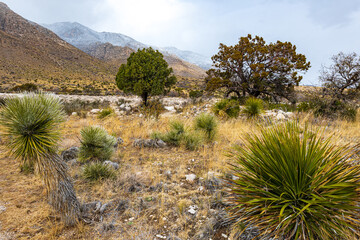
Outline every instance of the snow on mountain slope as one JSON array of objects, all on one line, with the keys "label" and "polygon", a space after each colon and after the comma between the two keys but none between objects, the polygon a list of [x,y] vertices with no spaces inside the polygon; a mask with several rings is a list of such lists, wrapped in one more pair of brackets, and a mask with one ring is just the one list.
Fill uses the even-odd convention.
[{"label": "snow on mountain slope", "polygon": [[[43,24],[43,26],[47,28],[56,33],[56,34],[67,42],[81,49],[93,44],[98,43],[110,43],[115,46],[128,47],[136,50],[140,48],[145,48],[150,46],[137,41],[130,37],[119,33],[103,32],[98,32],[76,22],[58,22],[60,23],[48,24]],[[183,60],[189,62],[198,66],[204,69],[209,69],[211,66],[211,62],[210,58],[209,58],[197,53],[189,51],[183,51],[178,49],[174,47],[168,47],[162,48],[151,46],[155,49],[157,49],[165,55],[174,55]]]}]

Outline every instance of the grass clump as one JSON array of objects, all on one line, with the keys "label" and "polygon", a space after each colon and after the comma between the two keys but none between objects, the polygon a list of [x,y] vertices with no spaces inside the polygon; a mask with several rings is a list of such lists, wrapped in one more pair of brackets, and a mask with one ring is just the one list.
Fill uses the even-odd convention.
[{"label": "grass clump", "polygon": [[93,163],[86,164],[83,169],[82,174],[83,178],[92,181],[97,181],[105,179],[113,179],[116,177],[116,173],[115,172],[112,168],[111,166],[104,164],[100,162],[91,162]]},{"label": "grass clump", "polygon": [[244,106],[243,113],[249,118],[254,118],[259,117],[263,109],[264,104],[262,100],[252,97],[247,99]]},{"label": "grass clump", "polygon": [[112,156],[114,152],[114,146],[116,142],[116,137],[109,135],[107,131],[103,127],[97,126],[88,126],[81,129],[80,134],[81,132],[81,144],[79,153],[79,157],[80,161],[84,162],[91,161],[102,161],[109,160]]},{"label": "grass clump", "polygon": [[214,105],[212,108],[213,113],[217,116],[224,118],[236,118],[239,116],[240,110],[239,102],[237,100],[233,99],[222,99],[222,100],[214,104]]},{"label": "grass clump", "polygon": [[307,127],[302,128],[298,124],[292,122],[261,130],[260,134],[247,136],[245,140],[245,147],[236,146],[230,155],[233,161],[232,169],[238,180],[231,181],[230,200],[235,206],[231,211],[232,216],[237,223],[245,228],[250,227],[259,228],[260,238],[299,239],[354,239],[359,236],[358,214],[360,199],[360,165],[351,163],[350,149],[332,144],[330,137],[326,137],[318,130],[312,131]]},{"label": "grass clump", "polygon": [[207,141],[209,142],[213,141],[216,135],[217,131],[217,122],[215,116],[205,113],[203,113],[201,114],[195,118],[194,125],[195,130],[198,130],[203,132]]},{"label": "grass clump", "polygon": [[114,111],[111,107],[103,109],[98,113],[97,117],[100,119],[102,119],[111,115],[115,112]]},{"label": "grass clump", "polygon": [[159,115],[165,111],[165,107],[164,106],[159,99],[154,99],[156,100],[148,100],[147,105],[142,104],[139,108],[140,113],[144,115],[145,118],[153,118],[157,119],[161,116]]},{"label": "grass clump", "polygon": [[200,135],[195,132],[185,132],[187,133],[183,134],[182,141],[183,142],[186,149],[189,150],[193,151],[198,149],[200,146],[202,142],[202,139]]},{"label": "grass clump", "polygon": [[179,121],[173,121],[171,122],[170,123],[170,130],[166,133],[162,135],[162,140],[168,144],[172,146],[180,146],[181,141],[185,132],[185,128],[184,123],[183,123]]}]

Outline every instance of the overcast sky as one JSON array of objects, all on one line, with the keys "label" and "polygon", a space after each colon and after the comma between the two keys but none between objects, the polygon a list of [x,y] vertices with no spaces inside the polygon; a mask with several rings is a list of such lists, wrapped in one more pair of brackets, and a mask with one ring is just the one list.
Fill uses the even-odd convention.
[{"label": "overcast sky", "polygon": [[331,56],[341,51],[360,53],[360,0],[101,0],[0,0],[5,2],[11,9],[26,18],[38,23],[50,23],[66,21],[78,22],[97,31],[108,31],[122,33],[146,44],[162,47],[173,46],[183,50],[190,50],[210,57],[218,51],[219,42],[229,45],[236,44],[240,36],[246,36],[248,33],[261,36],[268,42],[281,41],[289,41],[296,45],[299,53],[303,53],[311,63],[312,67],[304,77],[302,84],[317,84],[321,65],[329,65]]}]

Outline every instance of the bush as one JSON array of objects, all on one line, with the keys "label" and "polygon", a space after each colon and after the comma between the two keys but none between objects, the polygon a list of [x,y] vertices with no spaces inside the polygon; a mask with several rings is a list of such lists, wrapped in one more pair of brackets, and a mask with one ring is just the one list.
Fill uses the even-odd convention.
[{"label": "bush", "polygon": [[255,98],[251,97],[252,98],[247,99],[245,103],[245,105],[243,111],[249,118],[252,118],[259,117],[263,109],[263,101],[260,99]]},{"label": "bush", "polygon": [[97,115],[99,119],[102,119],[111,115],[115,112],[114,111],[111,107],[103,109],[97,114],[99,115]]},{"label": "bush", "polygon": [[152,118],[158,119],[161,113],[162,113],[166,110],[165,109],[163,105],[159,99],[155,99],[157,100],[149,100],[147,101],[147,105],[142,104],[139,109],[140,113],[141,113],[146,117],[144,118],[149,118],[154,117]]},{"label": "bush", "polygon": [[203,96],[203,90],[190,90],[189,93],[189,97],[194,100]]},{"label": "bush", "polygon": [[205,113],[203,113],[201,114],[195,118],[194,127],[197,130],[199,130],[203,132],[208,142],[210,142],[214,140],[217,130],[217,123],[216,119],[213,115]]},{"label": "bush", "polygon": [[38,90],[38,89],[37,85],[36,85],[32,83],[27,83],[20,85],[16,86],[9,90],[17,92],[23,92],[25,91],[30,92],[34,92]]},{"label": "bush", "polygon": [[59,126],[65,119],[65,114],[60,100],[55,95],[43,93],[27,93],[24,97],[14,98],[10,98],[5,101],[6,105],[2,109],[0,122],[6,129],[6,133],[5,135],[12,139],[8,142],[8,146],[15,157],[21,159],[23,162],[31,165],[34,161],[42,158],[44,154],[55,153],[60,139],[60,130]]},{"label": "bush", "polygon": [[89,161],[95,161],[93,160],[102,161],[109,160],[112,156],[114,152],[114,146],[116,142],[116,138],[108,134],[104,128],[97,126],[89,126],[81,129],[81,144],[79,154],[79,159],[84,162]]},{"label": "bush", "polygon": [[337,118],[344,119],[348,121],[354,121],[356,120],[357,112],[357,108],[354,107],[349,104],[339,100],[335,100],[322,98],[319,98],[315,99],[315,98],[310,101],[306,102],[303,102],[297,106],[297,110],[300,111],[306,112],[307,111],[313,111],[314,115],[317,117],[323,117],[331,119],[335,119]]},{"label": "bush", "polygon": [[330,138],[326,138],[319,130],[312,131],[307,127],[301,128],[298,124],[290,122],[284,125],[278,125],[272,128],[262,129],[260,134],[247,136],[245,146],[238,146],[229,154],[234,162],[232,166],[235,175],[239,179],[231,181],[230,200],[234,206],[231,210],[234,219],[244,227],[257,227],[261,238],[297,239],[355,239],[355,233],[359,231],[359,226],[356,221],[360,204],[360,165],[351,163],[350,149],[333,145]]},{"label": "bush", "polygon": [[115,171],[113,170],[111,166],[103,164],[104,163],[98,162],[94,162],[92,163],[86,164],[84,168],[83,169],[82,174],[83,178],[84,178],[91,181],[96,181],[110,178],[113,179],[116,177]]},{"label": "bush", "polygon": [[228,100],[230,99],[222,99],[222,100],[214,104],[214,105],[212,108],[213,113],[217,116],[225,118],[235,118],[239,116],[240,109],[238,101],[234,99]]},{"label": "bush", "polygon": [[[185,128],[183,123],[179,121],[174,121],[170,123],[170,130],[166,133],[162,135],[162,140],[168,144],[174,146],[179,146],[183,136],[185,132]],[[161,138],[161,135],[160,136]]]},{"label": "bush", "polygon": [[90,101],[79,99],[74,99],[76,100],[69,101],[65,101],[63,102],[64,106],[64,109],[67,114],[70,115],[74,112],[77,112],[80,116],[85,114],[82,113],[92,110],[93,109],[109,108],[110,106],[110,102],[108,101]]},{"label": "bush", "polygon": [[184,134],[182,138],[182,142],[183,142],[186,149],[189,150],[193,151],[198,149],[199,148],[202,141],[202,139],[200,135],[199,135],[195,132],[188,132]]}]

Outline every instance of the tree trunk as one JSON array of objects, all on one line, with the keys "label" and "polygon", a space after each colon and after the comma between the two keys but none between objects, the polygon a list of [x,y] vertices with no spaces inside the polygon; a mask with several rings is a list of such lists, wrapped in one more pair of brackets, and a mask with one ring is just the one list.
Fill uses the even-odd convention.
[{"label": "tree trunk", "polygon": [[143,94],[141,95],[144,105],[147,106],[148,94],[147,92],[143,92],[145,93],[141,93]]}]

